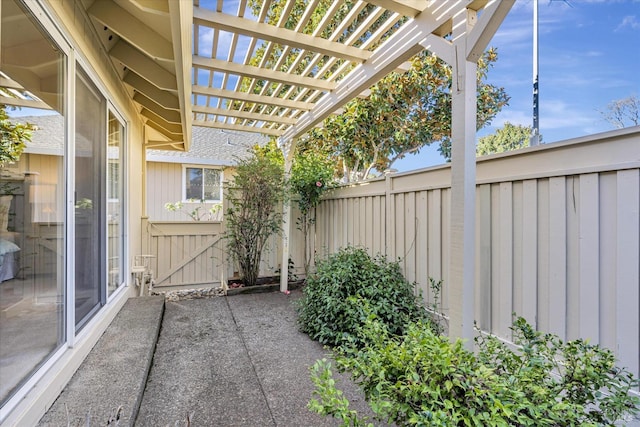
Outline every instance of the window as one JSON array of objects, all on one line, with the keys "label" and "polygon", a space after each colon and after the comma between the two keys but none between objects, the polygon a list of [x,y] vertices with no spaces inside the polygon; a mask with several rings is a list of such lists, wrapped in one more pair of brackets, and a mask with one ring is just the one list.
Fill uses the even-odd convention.
[{"label": "window", "polygon": [[208,202],[220,202],[222,198],[221,184],[222,180],[222,172],[220,169],[197,167],[185,167],[185,200],[200,200]]}]

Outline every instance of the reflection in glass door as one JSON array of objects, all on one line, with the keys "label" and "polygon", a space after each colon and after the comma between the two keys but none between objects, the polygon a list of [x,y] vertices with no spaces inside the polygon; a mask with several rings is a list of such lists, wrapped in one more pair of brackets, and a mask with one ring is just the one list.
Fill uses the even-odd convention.
[{"label": "reflection in glass door", "polygon": [[3,145],[6,137],[4,131],[20,124],[32,124],[31,140],[17,161],[0,164],[0,408],[4,408],[11,398],[19,394],[22,387],[65,342],[65,265],[67,260],[65,252],[65,185],[64,152],[67,141],[65,127],[67,60],[64,47],[57,44],[23,3],[12,0],[0,0],[0,111]]},{"label": "reflection in glass door", "polygon": [[106,259],[102,231],[106,226],[102,212],[106,209],[103,199],[105,192],[103,188],[105,182],[102,162],[105,157],[106,148],[105,133],[106,104],[105,100],[78,66],[76,77],[75,153],[75,313],[76,331],[80,330],[102,304],[102,278],[107,276],[103,260]]}]

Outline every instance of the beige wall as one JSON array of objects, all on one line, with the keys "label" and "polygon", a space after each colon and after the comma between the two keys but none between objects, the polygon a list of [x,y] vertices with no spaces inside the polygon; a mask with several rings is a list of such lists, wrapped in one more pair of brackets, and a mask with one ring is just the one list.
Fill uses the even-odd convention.
[{"label": "beige wall", "polygon": [[[150,221],[190,221],[190,217],[184,212],[189,212],[196,207],[201,206],[200,212],[206,212],[214,204],[210,203],[189,203],[185,202],[183,210],[174,212],[168,210],[164,207],[166,203],[174,203],[182,200],[183,194],[183,165],[178,163],[147,162],[147,214]],[[224,168],[224,179],[231,173],[231,168]],[[218,221],[222,219],[222,209],[213,219]]]},{"label": "beige wall", "polygon": [[[475,318],[483,329],[509,340],[512,311],[525,317],[540,329],[555,333],[565,339],[585,338],[613,349],[621,363],[638,375],[640,368],[640,347],[638,329],[640,322],[640,243],[640,128],[632,128],[478,159],[477,168],[476,211],[476,292]],[[450,190],[450,166],[444,166],[400,174],[335,191],[319,207],[316,250],[332,252],[348,244],[365,246],[373,253],[383,252],[391,259],[400,258],[406,278],[419,284],[427,302],[434,300],[428,285],[428,277],[443,280],[443,311],[449,315],[448,297]]]}]

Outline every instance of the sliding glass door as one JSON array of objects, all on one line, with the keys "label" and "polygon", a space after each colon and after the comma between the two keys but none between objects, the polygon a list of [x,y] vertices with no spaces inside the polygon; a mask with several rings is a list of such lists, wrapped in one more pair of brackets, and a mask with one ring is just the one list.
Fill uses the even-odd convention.
[{"label": "sliding glass door", "polygon": [[75,315],[76,331],[80,330],[102,304],[104,297],[102,285],[106,276],[106,267],[104,261],[106,257],[104,234],[106,227],[105,214],[106,210],[105,201],[106,173],[103,164],[106,154],[106,101],[82,70],[77,67],[76,74],[75,155],[75,189],[74,193],[75,221]]}]

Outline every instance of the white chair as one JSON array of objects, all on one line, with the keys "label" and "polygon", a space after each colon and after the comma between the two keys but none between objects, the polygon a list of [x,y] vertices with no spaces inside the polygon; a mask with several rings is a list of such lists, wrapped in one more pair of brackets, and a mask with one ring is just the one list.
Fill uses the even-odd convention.
[{"label": "white chair", "polygon": [[148,295],[152,295],[151,294],[155,280],[153,269],[151,267],[151,261],[156,255],[143,254],[145,255],[135,255],[133,264],[131,270],[134,280],[135,285],[140,288],[140,296],[143,296],[145,288],[148,284]]}]

